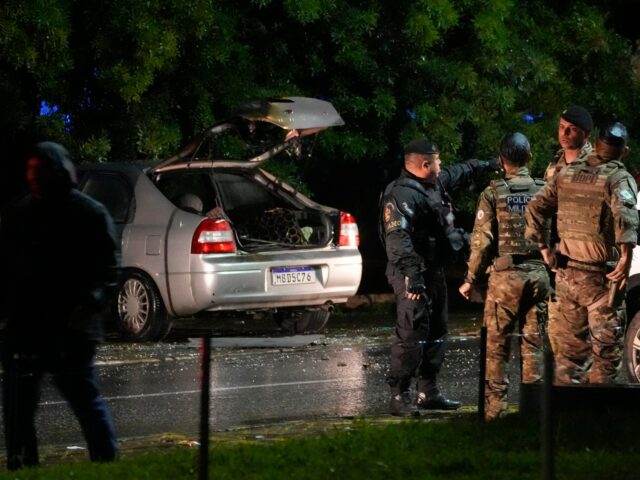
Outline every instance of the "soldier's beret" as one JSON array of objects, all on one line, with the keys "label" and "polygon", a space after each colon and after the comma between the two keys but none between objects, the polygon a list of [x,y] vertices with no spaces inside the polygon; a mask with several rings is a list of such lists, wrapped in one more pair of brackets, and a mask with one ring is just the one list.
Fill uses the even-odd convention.
[{"label": "soldier's beret", "polygon": [[561,118],[574,125],[584,130],[590,132],[593,128],[593,121],[591,116],[589,112],[582,106],[574,105],[564,110],[561,115]]}]

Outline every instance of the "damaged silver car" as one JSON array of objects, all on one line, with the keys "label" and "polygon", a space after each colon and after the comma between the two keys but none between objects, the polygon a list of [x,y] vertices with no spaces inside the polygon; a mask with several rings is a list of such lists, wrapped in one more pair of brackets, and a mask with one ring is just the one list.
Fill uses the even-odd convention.
[{"label": "damaged silver car", "polygon": [[232,313],[273,318],[289,331],[300,333],[317,331],[326,324],[334,304],[343,303],[358,290],[362,272],[358,227],[351,214],[315,202],[261,168],[263,161],[283,152],[298,154],[310,137],[329,127],[343,125],[343,121],[331,103],[301,96],[250,103],[233,117],[210,127],[174,156],[154,165],[102,164],[85,169],[79,188],[104,204],[113,216],[121,236],[123,275],[113,310],[120,329],[128,339],[140,341],[161,339],[167,334],[175,320],[196,315],[227,316]]}]

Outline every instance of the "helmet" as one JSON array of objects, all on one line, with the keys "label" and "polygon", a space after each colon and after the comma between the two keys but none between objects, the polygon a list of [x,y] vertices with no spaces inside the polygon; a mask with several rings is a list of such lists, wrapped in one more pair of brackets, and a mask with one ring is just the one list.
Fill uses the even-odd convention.
[{"label": "helmet", "polygon": [[628,135],[626,127],[622,123],[618,122],[614,122],[609,124],[600,130],[599,136],[599,140],[600,140],[612,146],[617,147],[625,147],[628,139]]},{"label": "helmet", "polygon": [[500,155],[507,163],[515,165],[525,165],[531,158],[530,143],[525,135],[519,132],[507,133],[503,138],[501,139],[499,151]]}]

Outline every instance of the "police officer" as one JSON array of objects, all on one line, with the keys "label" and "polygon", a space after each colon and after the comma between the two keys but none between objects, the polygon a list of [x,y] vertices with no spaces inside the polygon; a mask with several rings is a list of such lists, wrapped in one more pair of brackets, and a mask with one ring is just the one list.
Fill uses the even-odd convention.
[{"label": "police officer", "polygon": [[[391,366],[388,380],[392,396],[390,404],[391,414],[399,416],[419,415],[418,409],[458,409],[461,403],[445,398],[436,385],[436,377],[444,360],[445,348],[444,342],[447,331],[447,291],[443,267],[457,253],[463,253],[468,245],[465,232],[455,227],[453,209],[447,189],[456,189],[466,186],[483,170],[499,168],[496,163],[473,160],[442,168],[438,148],[425,138],[409,142],[404,149],[404,168],[399,177],[387,186],[381,199],[381,233],[388,259],[387,278],[393,289],[397,305],[396,338],[391,350]],[[412,379],[417,372],[417,406],[412,400],[409,392]]]},{"label": "police officer", "polygon": [[[574,162],[555,176],[530,202],[526,215],[525,237],[537,243],[545,260],[556,273],[556,288],[558,315],[557,322],[549,323],[549,334],[553,346],[556,366],[555,381],[560,384],[581,383],[613,383],[621,364],[624,303],[613,296],[624,287],[629,272],[633,249],[637,241],[638,215],[636,204],[637,187],[633,178],[626,170],[621,160],[628,152],[626,127],[617,121],[602,129],[596,144],[595,152],[582,161]],[[543,233],[545,221],[556,212],[559,241],[557,252],[545,241]],[[614,269],[608,273],[608,266]]]},{"label": "police officer", "polygon": [[499,160],[505,173],[504,179],[494,180],[480,195],[477,208],[466,278],[458,291],[469,300],[473,288],[484,282],[487,270],[490,272],[487,296],[484,308],[484,324],[487,328],[487,351],[485,389],[485,419],[494,419],[506,413],[508,381],[505,369],[510,355],[512,333],[520,333],[521,365],[522,383],[533,383],[541,380],[541,354],[542,344],[538,329],[540,323],[544,321],[546,310],[545,302],[550,293],[549,276],[537,246],[524,238],[524,212],[530,199],[544,184],[543,180],[531,178],[526,165],[531,158],[530,143],[524,135],[516,132],[505,135],[500,144]]},{"label": "police officer", "polygon": [[593,152],[593,148],[589,140],[589,134],[593,127],[592,117],[584,107],[575,105],[564,110],[560,117],[558,127],[558,141],[561,147],[557,152],[553,160],[546,169],[544,176],[544,181],[549,181],[558,171],[577,160],[581,160]]}]

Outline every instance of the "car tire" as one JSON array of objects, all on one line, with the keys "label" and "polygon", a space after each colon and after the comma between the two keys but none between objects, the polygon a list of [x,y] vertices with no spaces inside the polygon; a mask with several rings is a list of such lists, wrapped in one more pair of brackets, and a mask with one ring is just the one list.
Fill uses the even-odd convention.
[{"label": "car tire", "polygon": [[275,319],[281,329],[288,333],[293,334],[315,333],[321,330],[327,323],[330,317],[331,313],[330,309],[326,308],[314,308],[316,309],[298,310],[291,310],[277,313]]},{"label": "car tire", "polygon": [[172,323],[155,284],[147,275],[136,271],[127,271],[119,287],[114,307],[119,331],[125,339],[138,342],[162,340],[170,331]]},{"label": "car tire", "polygon": [[626,332],[624,344],[624,356],[628,374],[630,381],[634,383],[640,383],[640,310],[634,316]]}]

